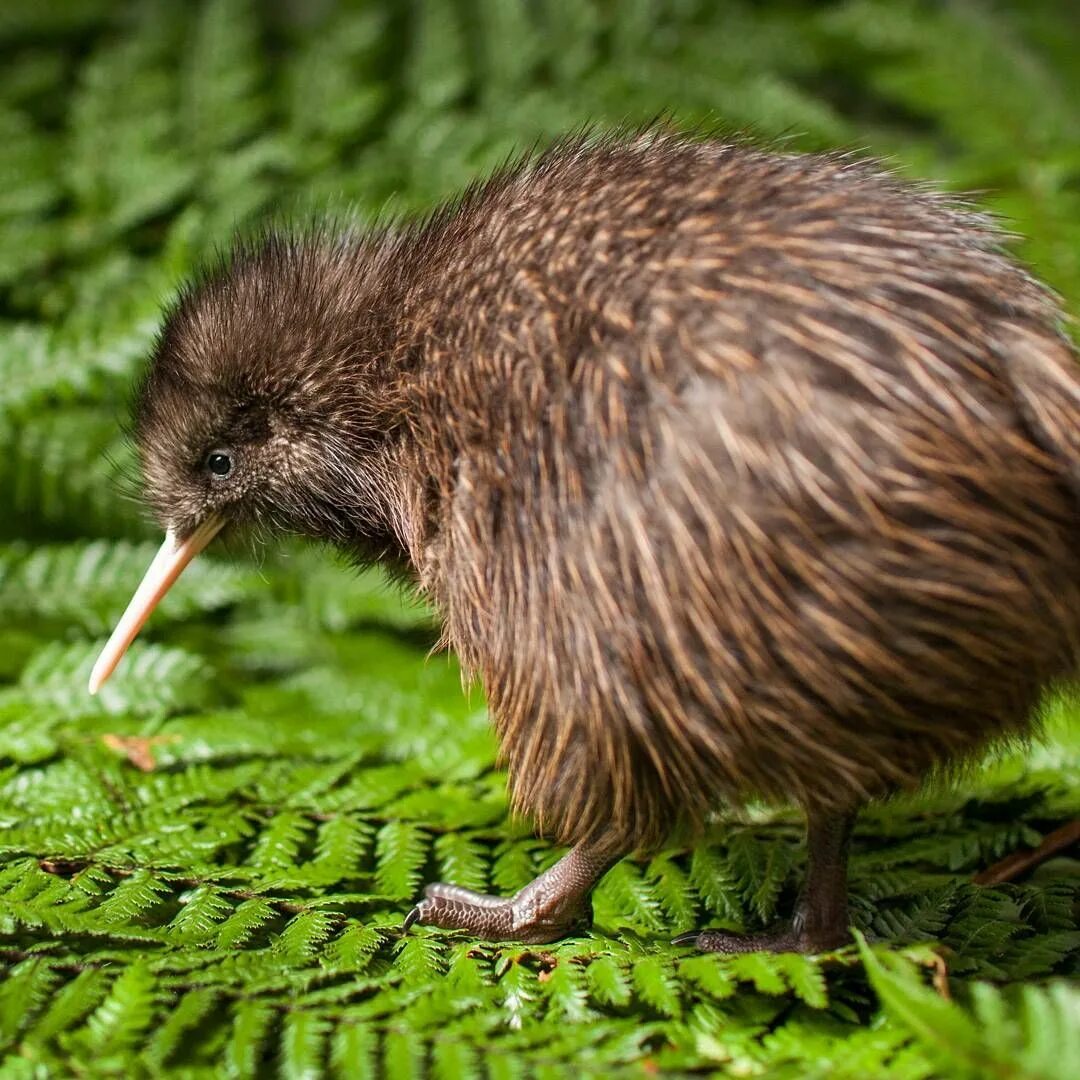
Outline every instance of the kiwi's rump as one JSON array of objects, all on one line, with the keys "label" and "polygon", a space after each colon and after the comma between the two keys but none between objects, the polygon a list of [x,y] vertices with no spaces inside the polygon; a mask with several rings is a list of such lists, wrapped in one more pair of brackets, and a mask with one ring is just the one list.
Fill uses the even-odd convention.
[{"label": "kiwi's rump", "polygon": [[932,767],[967,757],[995,737],[1024,732],[1041,687],[1080,665],[1080,378],[1051,297],[999,250],[999,236],[985,218],[864,164],[837,157],[781,156],[731,144],[695,144],[652,134],[630,143],[565,146],[496,179],[397,244],[425,244],[426,276],[404,291],[416,347],[406,410],[422,469],[437,479],[423,578],[446,612],[449,639],[485,680],[518,803],[564,840],[614,835],[651,845],[680,820],[699,821],[717,802],[757,795],[839,807],[916,782]]}]

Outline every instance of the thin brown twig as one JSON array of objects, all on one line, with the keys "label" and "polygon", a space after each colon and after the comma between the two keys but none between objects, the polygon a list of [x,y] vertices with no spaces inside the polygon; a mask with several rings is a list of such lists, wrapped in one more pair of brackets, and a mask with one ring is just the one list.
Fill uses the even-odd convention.
[{"label": "thin brown twig", "polygon": [[974,875],[972,879],[976,885],[991,886],[1017,880],[1051,858],[1063,852],[1075,844],[1080,843],[1080,817],[1065,824],[1047,835],[1037,847],[1012,853]]}]

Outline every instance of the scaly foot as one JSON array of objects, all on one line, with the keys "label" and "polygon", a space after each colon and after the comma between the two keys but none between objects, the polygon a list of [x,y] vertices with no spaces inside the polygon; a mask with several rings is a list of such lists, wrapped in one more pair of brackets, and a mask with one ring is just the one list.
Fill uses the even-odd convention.
[{"label": "scaly foot", "polygon": [[494,941],[516,941],[528,944],[539,944],[552,942],[588,925],[591,920],[591,905],[587,899],[567,902],[562,896],[541,897],[530,885],[510,899],[495,897],[440,882],[425,886],[425,898],[410,911],[404,922],[405,931],[415,924],[436,926],[445,929],[465,930],[483,939]]},{"label": "scaly foot", "polygon": [[683,934],[672,940],[675,945],[695,945],[700,951],[732,954],[764,951],[777,953],[784,952],[815,953],[831,951],[848,943],[850,939],[846,928],[826,933],[809,934],[792,925],[769,932],[747,934],[718,929],[706,929]]},{"label": "scaly foot", "polygon": [[589,896],[595,884],[616,859],[579,846],[509,899],[478,893],[464,888],[440,883],[430,884],[425,889],[425,898],[409,912],[402,928],[407,931],[414,924],[465,930],[487,940],[545,944],[588,926],[592,913]]}]

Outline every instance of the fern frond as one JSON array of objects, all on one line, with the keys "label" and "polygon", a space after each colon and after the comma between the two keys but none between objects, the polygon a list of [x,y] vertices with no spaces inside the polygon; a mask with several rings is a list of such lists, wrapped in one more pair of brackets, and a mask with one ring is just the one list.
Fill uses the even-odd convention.
[{"label": "fern frond", "polygon": [[888,1013],[925,1043],[938,1061],[955,1075],[984,1075],[998,1073],[1045,1080],[1070,1076],[1080,1045],[1076,1020],[1080,1006],[1080,995],[1074,987],[1060,981],[1044,987],[1024,986],[1011,996],[985,983],[972,984],[970,1010],[946,999],[927,987],[911,964],[897,955],[875,953],[860,939],[859,949],[870,980]]},{"label": "fern frond", "polygon": [[649,1006],[665,1016],[678,1018],[682,1010],[678,983],[670,961],[656,956],[649,956],[639,960],[633,965],[632,974],[635,991],[638,997]]},{"label": "fern frond", "polygon": [[654,891],[643,879],[640,870],[632,863],[624,860],[618,864],[607,874],[594,894],[594,910],[598,921],[603,925],[608,925],[614,920],[616,925],[623,920],[636,929],[640,929],[647,933],[660,933],[664,928],[660,902]]},{"label": "fern frond", "polygon": [[802,873],[792,814],[755,807],[695,845],[623,860],[597,890],[589,934],[538,948],[489,943],[401,922],[424,881],[440,878],[510,896],[561,855],[511,816],[481,690],[463,695],[456,661],[428,654],[435,616],[373,571],[358,573],[299,543],[232,565],[209,553],[191,566],[97,700],[84,692],[89,664],[161,537],[137,507],[134,445],[121,431],[129,389],[159,330],[162,305],[205,256],[270,213],[290,220],[331,215],[358,228],[402,210],[424,210],[524,148],[591,120],[599,128],[665,113],[686,129],[747,128],[793,149],[858,145],[957,188],[973,187],[1026,238],[1020,250],[1075,306],[1080,297],[1079,30],[1069,2],[834,0],[819,4],[553,0],[446,0],[308,5],[205,0],[192,4],[58,0],[0,10],[0,662],[0,1048],[3,1076],[254,1076],[523,1077],[677,1075],[808,1077],[1063,1077],[1080,1055],[1074,977],[1080,969],[1079,885],[1068,856],[1051,861],[1022,883],[977,889],[972,873],[1080,814],[1080,696],[1061,690],[1041,705],[1043,743],[1004,751],[957,782],[872,807],[862,816],[852,858],[851,919],[878,944],[823,956],[705,956],[668,943],[676,932],[716,922],[736,930],[786,915]]},{"label": "fern frond", "polygon": [[233,1012],[231,1031],[224,1050],[223,1061],[230,1074],[237,1077],[257,1075],[269,1044],[276,1014],[273,1006],[264,1001],[250,999],[239,1002]]},{"label": "fern frond", "polygon": [[104,999],[89,1016],[83,1028],[77,1030],[69,1036],[75,1042],[84,1042],[91,1053],[95,1052],[110,1056],[125,1048],[137,1044],[154,1019],[154,1005],[155,983],[149,967],[141,961],[134,961],[117,975]]},{"label": "fern frond", "polygon": [[127,653],[122,667],[96,697],[90,698],[85,688],[89,673],[103,644],[103,640],[92,643],[51,644],[33,656],[26,666],[20,679],[18,691],[29,703],[51,706],[59,717],[70,720],[107,714],[162,715],[212,704],[216,696],[214,686],[208,681],[209,667],[201,658],[181,649],[136,642]]},{"label": "fern frond", "polygon": [[421,869],[427,859],[429,836],[413,823],[391,821],[382,827],[376,838],[376,881],[380,891],[389,897],[405,900],[413,896],[419,883]]},{"label": "fern frond", "polygon": [[[97,540],[57,545],[0,544],[0,610],[11,619],[81,628],[94,635],[107,634],[153,556],[156,545],[118,541]],[[225,607],[250,594],[254,587],[252,572],[206,559],[195,563],[155,611],[155,623],[160,626],[163,619],[179,620]]]},{"label": "fern frond", "polygon": [[624,966],[615,955],[607,954],[597,958],[588,965],[587,974],[591,996],[601,1004],[615,1006],[625,1006],[630,1002],[631,996],[630,984]]}]

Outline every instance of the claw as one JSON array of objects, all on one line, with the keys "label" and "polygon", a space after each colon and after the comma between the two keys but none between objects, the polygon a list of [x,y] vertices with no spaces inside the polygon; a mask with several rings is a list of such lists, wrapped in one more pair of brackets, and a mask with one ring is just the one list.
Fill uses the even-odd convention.
[{"label": "claw", "polygon": [[671,945],[696,945],[698,941],[701,932],[696,930],[694,931],[686,932],[677,936],[671,940]]},{"label": "claw", "polygon": [[412,926],[420,920],[421,914],[421,909],[420,905],[416,905],[409,911],[404,920],[402,926],[402,933],[407,934]]}]

